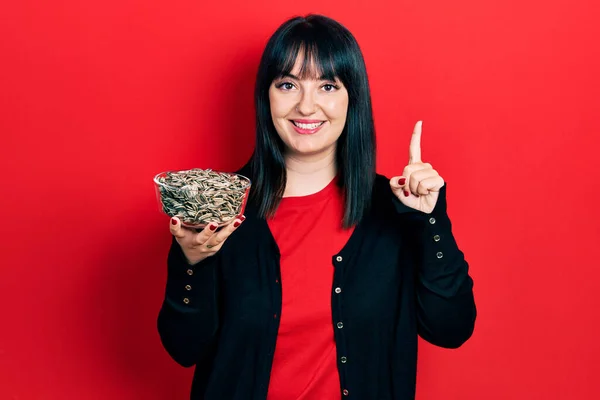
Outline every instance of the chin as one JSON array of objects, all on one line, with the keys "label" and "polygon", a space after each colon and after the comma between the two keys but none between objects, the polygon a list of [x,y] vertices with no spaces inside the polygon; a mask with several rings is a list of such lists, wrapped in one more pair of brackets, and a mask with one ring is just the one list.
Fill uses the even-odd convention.
[{"label": "chin", "polygon": [[297,146],[291,147],[291,153],[301,155],[309,156],[327,153],[330,151],[332,146],[321,146],[317,147],[313,146],[305,146],[299,145],[301,146]]}]

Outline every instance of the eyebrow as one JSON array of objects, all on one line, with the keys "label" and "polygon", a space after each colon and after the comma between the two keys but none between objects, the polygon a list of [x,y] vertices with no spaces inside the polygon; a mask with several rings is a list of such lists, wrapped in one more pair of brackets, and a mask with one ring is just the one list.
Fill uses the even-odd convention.
[{"label": "eyebrow", "polygon": [[[281,75],[281,79],[282,78],[288,77],[296,80],[302,80],[298,77],[290,73],[285,73]],[[322,76],[319,77],[318,80],[325,80],[336,81],[335,77],[322,75]]]}]

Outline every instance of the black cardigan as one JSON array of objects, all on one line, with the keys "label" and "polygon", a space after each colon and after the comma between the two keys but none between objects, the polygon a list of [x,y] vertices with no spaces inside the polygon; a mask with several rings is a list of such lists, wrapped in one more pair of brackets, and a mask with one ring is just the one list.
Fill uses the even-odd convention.
[{"label": "black cardigan", "polygon": [[[406,207],[392,194],[387,177],[377,175],[371,211],[357,226],[345,247],[330,259],[335,269],[331,293],[332,329],[336,343],[340,384],[340,397],[364,400],[406,400],[415,398],[417,351],[417,334],[432,344],[448,348],[457,348],[472,335],[476,313],[468,265],[451,232],[451,224],[446,212],[446,185],[442,188],[436,207],[430,215]],[[190,399],[223,400],[257,400],[266,398],[279,323],[282,291],[279,272],[279,251],[265,220],[257,217],[255,208],[249,203],[245,213],[247,219],[229,238],[217,254],[191,267],[174,239],[168,257],[168,274],[165,299],[158,317],[158,330],[165,349],[181,366],[196,366]]]}]

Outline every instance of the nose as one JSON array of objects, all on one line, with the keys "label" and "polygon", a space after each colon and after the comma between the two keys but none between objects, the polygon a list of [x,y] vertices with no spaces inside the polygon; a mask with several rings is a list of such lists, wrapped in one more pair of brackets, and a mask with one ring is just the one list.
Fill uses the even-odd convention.
[{"label": "nose", "polygon": [[309,90],[303,90],[300,99],[296,107],[296,111],[303,115],[310,115],[315,113],[317,108],[317,107],[313,92]]}]

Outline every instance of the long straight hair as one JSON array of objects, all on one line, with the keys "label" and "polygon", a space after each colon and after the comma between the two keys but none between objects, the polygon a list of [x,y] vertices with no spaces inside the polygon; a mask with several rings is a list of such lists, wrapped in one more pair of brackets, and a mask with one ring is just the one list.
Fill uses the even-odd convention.
[{"label": "long straight hair", "polygon": [[250,200],[257,206],[259,216],[265,218],[273,216],[283,196],[287,179],[284,156],[285,146],[274,126],[270,110],[269,89],[274,80],[292,71],[299,53],[303,55],[301,76],[309,74],[311,65],[328,79],[338,78],[347,89],[349,98],[346,124],[337,142],[335,159],[338,172],[338,184],[342,191],[345,202],[343,226],[348,228],[357,224],[370,208],[372,192],[376,174],[375,149],[375,134],[369,85],[364,59],[356,39],[344,26],[332,19],[319,15],[309,15],[305,17],[295,17],[282,24],[270,38],[263,53],[258,70],[255,89],[256,141],[251,163],[254,186]]}]

